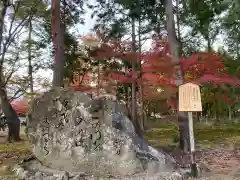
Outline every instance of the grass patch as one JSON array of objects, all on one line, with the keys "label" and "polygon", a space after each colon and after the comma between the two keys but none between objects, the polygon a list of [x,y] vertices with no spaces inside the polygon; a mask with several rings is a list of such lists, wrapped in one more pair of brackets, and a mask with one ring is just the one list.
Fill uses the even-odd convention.
[{"label": "grass patch", "polygon": [[22,129],[20,135],[22,141],[9,143],[6,143],[6,136],[4,137],[0,137],[0,176],[3,176],[10,180],[12,179],[16,179],[14,176],[12,170],[11,172],[11,167],[30,155],[31,153],[31,148],[26,136]]},{"label": "grass patch", "polygon": [[22,153],[26,153],[30,151],[31,150],[28,141],[24,140],[21,140],[23,141],[10,143],[4,144],[0,144],[0,153],[14,153],[16,152],[21,154]]},{"label": "grass patch", "polygon": [[6,141],[6,137],[2,137],[2,139],[0,145],[0,153],[16,153],[14,152],[21,153],[25,153],[31,151],[30,145],[27,139],[26,135],[23,128],[22,130],[21,128],[20,135],[20,136],[22,140],[18,142],[6,143],[3,142]]},{"label": "grass patch", "polygon": [[[197,148],[207,148],[216,146],[224,144],[225,145],[233,145],[237,147],[240,147],[240,123],[236,124],[225,124],[209,125],[205,124],[195,123],[194,128],[195,139]],[[152,145],[156,147],[169,147],[173,148],[177,146],[179,137],[178,127],[173,124],[167,124],[161,125],[161,123],[158,124],[158,126],[155,122],[153,127],[148,129],[145,134],[145,139]]]}]

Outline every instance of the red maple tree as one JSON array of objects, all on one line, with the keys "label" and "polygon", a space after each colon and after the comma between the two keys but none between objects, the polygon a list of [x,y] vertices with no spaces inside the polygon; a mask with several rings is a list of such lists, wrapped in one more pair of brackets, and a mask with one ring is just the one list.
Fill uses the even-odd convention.
[{"label": "red maple tree", "polygon": [[[96,59],[107,59],[116,58],[125,61],[135,61],[142,64],[141,66],[141,77],[139,72],[131,69],[124,72],[109,72],[107,77],[109,81],[113,82],[128,83],[135,81],[139,84],[141,83],[143,87],[144,100],[167,98],[171,107],[176,108],[174,104],[177,87],[175,84],[175,77],[176,77],[174,69],[175,64],[172,63],[172,58],[169,50],[169,46],[167,40],[158,40],[154,42],[150,51],[140,54],[136,52],[129,52],[124,50],[131,43],[118,43],[115,41],[110,41],[99,46],[93,49],[89,54]],[[203,85],[210,82],[214,86],[227,90],[225,84],[229,84],[235,86],[240,86],[240,80],[236,77],[231,76],[226,72],[224,64],[220,56],[219,56],[214,53],[199,52],[187,58],[182,56],[180,63],[184,77],[184,82],[194,82]],[[218,98],[224,99],[228,102],[231,102],[230,98],[222,96]]]}]

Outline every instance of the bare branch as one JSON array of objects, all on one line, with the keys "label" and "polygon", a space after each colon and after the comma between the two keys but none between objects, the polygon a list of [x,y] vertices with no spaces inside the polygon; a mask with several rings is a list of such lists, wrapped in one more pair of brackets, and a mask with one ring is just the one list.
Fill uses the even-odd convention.
[{"label": "bare branch", "polygon": [[82,85],[84,79],[86,74],[87,74],[87,72],[92,68],[86,68],[83,73],[82,77],[78,85],[80,85],[78,86]]},{"label": "bare branch", "polygon": [[[10,32],[12,31],[9,31],[9,35],[4,45],[4,47],[7,47],[7,49],[12,41],[12,39],[14,39],[16,35],[20,32],[21,32],[22,28],[23,30],[24,24],[25,23],[27,23],[27,21],[24,21],[27,19],[27,15],[16,27],[12,33]],[[20,25],[21,27],[19,30]],[[5,53],[4,50],[3,53]],[[5,50],[7,50],[6,48]]]},{"label": "bare branch", "polygon": [[20,2],[18,2],[16,8],[13,4],[13,10],[14,10],[12,19],[11,20],[10,26],[8,34],[8,37],[10,37],[13,26],[15,20],[16,14],[17,11],[20,6]]},{"label": "bare branch", "polygon": [[[3,50],[0,55],[2,56],[0,60],[0,67],[2,67],[4,62],[5,54],[7,50],[12,42],[12,41],[16,36],[17,34],[21,32],[26,22],[27,24],[28,20],[27,20],[30,15],[31,17],[33,13],[36,12],[36,8],[34,7],[31,8],[27,14],[15,28],[12,32],[12,28],[15,20],[15,18],[17,11],[20,6],[20,3],[18,3],[16,7],[15,9],[14,7],[14,15],[11,21],[10,28],[8,32],[8,36],[4,44],[3,45]],[[42,1],[40,0],[37,2],[39,3]]]},{"label": "bare branch", "polygon": [[[14,94],[14,95],[9,99],[9,102],[12,102],[14,100],[20,97],[26,93],[26,90],[25,89],[18,89]],[[20,92],[21,92],[21,93]],[[19,93],[20,93],[20,94]],[[19,95],[18,95],[19,94]]]},{"label": "bare branch", "polygon": [[7,85],[10,79],[14,73],[15,72],[21,67],[15,68],[13,67],[17,64],[16,63],[19,59],[19,50],[18,53],[11,68],[10,73],[8,73],[8,75],[5,80],[4,85],[4,87]]}]

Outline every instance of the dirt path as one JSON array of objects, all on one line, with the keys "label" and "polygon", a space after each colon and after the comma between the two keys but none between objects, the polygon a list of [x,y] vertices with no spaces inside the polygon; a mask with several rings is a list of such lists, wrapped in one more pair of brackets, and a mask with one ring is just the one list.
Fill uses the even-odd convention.
[{"label": "dirt path", "polygon": [[[196,152],[196,157],[198,164],[201,164],[206,168],[205,171],[210,170],[209,177],[199,178],[202,180],[240,180],[240,149],[236,149],[222,148],[218,147],[213,149],[208,149]],[[187,167],[190,163],[190,156],[189,154],[185,155],[179,151],[175,150],[177,151],[172,152],[172,154],[180,165]]]}]

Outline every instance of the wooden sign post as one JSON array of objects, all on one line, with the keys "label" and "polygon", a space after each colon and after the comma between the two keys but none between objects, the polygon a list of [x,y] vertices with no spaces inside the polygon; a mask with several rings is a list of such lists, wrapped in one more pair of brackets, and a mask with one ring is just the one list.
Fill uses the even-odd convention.
[{"label": "wooden sign post", "polygon": [[199,85],[192,83],[186,83],[179,86],[179,111],[188,112],[188,117],[189,123],[188,121],[189,129],[190,142],[191,158],[191,172],[193,176],[193,177],[197,177],[197,166],[195,158],[195,145],[194,138],[193,123],[193,119],[192,112],[200,112],[202,111],[202,107],[200,90]]}]

